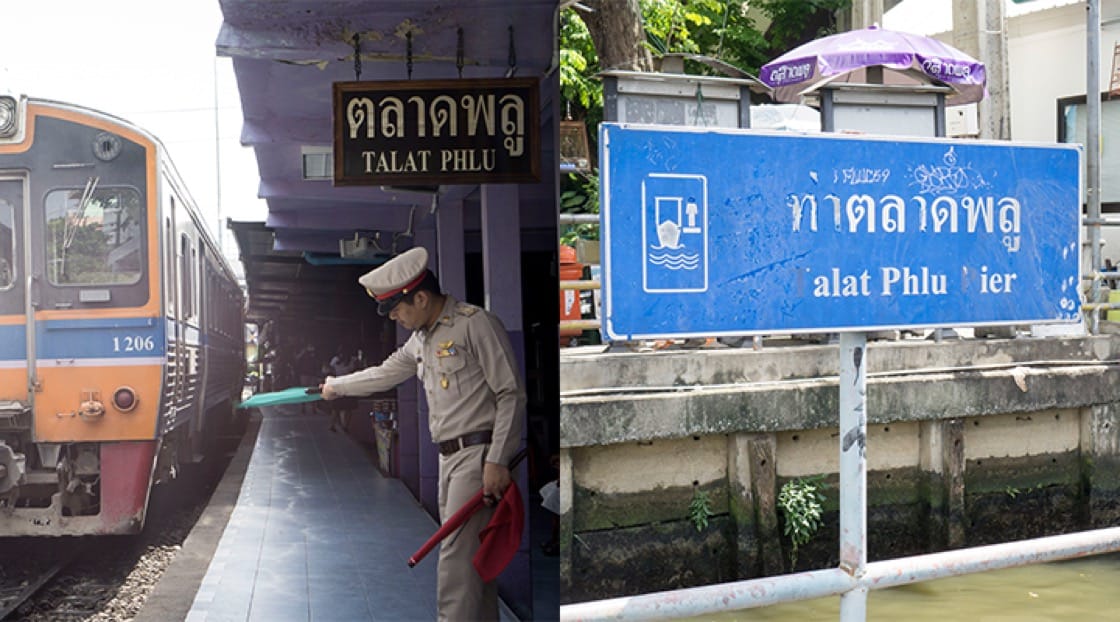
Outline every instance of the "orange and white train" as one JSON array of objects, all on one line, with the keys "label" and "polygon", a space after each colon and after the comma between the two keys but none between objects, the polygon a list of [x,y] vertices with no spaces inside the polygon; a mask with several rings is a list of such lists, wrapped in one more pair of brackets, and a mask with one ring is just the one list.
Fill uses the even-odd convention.
[{"label": "orange and white train", "polygon": [[132,533],[142,529],[153,484],[173,476],[182,464],[197,460],[234,419],[244,375],[243,296],[233,274],[158,139],[133,124],[102,112],[54,101],[0,96],[0,536],[49,536]]}]

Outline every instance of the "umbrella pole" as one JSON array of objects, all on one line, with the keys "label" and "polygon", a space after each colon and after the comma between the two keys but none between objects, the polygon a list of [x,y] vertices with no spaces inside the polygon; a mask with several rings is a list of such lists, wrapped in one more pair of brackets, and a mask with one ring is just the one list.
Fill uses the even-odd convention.
[{"label": "umbrella pole", "polygon": [[[408,560],[408,567],[413,568],[441,541],[457,529],[483,506],[483,493],[481,489],[458,510],[450,517],[440,527]],[[527,454],[527,448],[522,448],[510,461],[508,467],[511,473]]]}]

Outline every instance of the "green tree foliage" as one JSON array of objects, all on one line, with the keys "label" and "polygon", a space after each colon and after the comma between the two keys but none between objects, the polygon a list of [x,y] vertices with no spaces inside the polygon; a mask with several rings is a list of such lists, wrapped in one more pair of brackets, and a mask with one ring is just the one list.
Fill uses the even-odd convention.
[{"label": "green tree foliage", "polygon": [[756,0],[755,4],[772,20],[767,32],[768,38],[772,43],[769,53],[771,57],[775,57],[801,44],[836,32],[835,21],[830,17],[851,6],[851,0]]},{"label": "green tree foliage", "polygon": [[[799,44],[834,32],[836,13],[850,6],[851,0],[656,0],[640,0],[646,44],[656,57],[668,53],[685,53],[709,56],[756,75],[762,65]],[[560,39],[560,77],[565,117],[586,123],[592,154],[597,152],[596,128],[602,119],[603,98],[601,81],[595,77],[600,69],[592,38],[580,16],[580,9],[573,7],[562,11]],[[561,212],[598,213],[598,174],[570,174],[561,184]],[[570,244],[576,237],[598,239],[596,228],[588,225],[566,227],[561,238]],[[708,65],[686,60],[686,71],[693,74],[710,75],[718,73]],[[764,29],[756,20],[770,20]],[[601,3],[600,11],[610,4]]]},{"label": "green tree foliage", "polygon": [[[562,184],[562,190],[560,198],[560,212],[565,213],[580,213],[595,214],[599,213],[599,175],[592,174],[588,175],[571,173]],[[599,239],[599,227],[595,224],[577,224],[564,227],[560,237],[560,244],[574,245],[576,239],[595,240]]]},{"label": "green tree foliage", "polygon": [[[643,18],[649,46],[656,55],[673,52],[699,54],[713,57],[753,73],[769,59],[766,55],[769,47],[764,36],[746,10],[747,3],[718,0],[693,0],[689,3],[678,0],[642,0]],[[705,65],[689,63],[688,68],[690,73],[709,74],[714,71]]]},{"label": "green tree foliage", "polygon": [[583,21],[579,19],[575,9],[567,9],[561,13],[560,64],[561,95],[565,101],[583,111],[603,107],[601,84],[593,77],[599,70],[597,56],[589,33]]}]

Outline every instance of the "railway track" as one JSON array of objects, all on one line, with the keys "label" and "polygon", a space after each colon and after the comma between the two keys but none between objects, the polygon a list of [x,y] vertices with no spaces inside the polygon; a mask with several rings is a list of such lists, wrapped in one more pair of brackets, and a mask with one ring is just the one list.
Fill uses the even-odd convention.
[{"label": "railway track", "polygon": [[117,622],[134,617],[174,557],[205,507],[226,466],[238,439],[224,439],[225,448],[208,464],[184,470],[179,478],[154,488],[144,532],[135,535],[55,538],[0,538],[0,620],[26,622]]},{"label": "railway track", "polygon": [[13,614],[30,601],[54,578],[66,569],[81,554],[84,547],[80,539],[65,539],[61,541],[26,538],[0,539],[0,587],[0,620],[16,619]]}]

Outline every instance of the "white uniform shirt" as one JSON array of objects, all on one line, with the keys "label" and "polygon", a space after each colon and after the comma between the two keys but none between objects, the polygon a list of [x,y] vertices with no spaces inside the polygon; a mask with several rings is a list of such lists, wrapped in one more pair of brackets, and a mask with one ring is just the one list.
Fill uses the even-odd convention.
[{"label": "white uniform shirt", "polygon": [[520,372],[506,331],[497,317],[480,307],[457,301],[448,295],[439,318],[430,330],[418,330],[401,346],[380,364],[329,381],[330,386],[341,396],[361,396],[390,389],[416,374],[424,386],[428,404],[431,438],[437,442],[451,440],[472,432],[492,430],[493,437],[486,461],[507,466],[519,447],[526,406],[526,395]]}]

